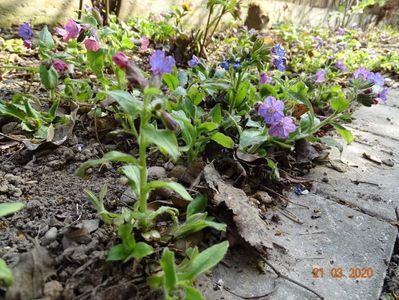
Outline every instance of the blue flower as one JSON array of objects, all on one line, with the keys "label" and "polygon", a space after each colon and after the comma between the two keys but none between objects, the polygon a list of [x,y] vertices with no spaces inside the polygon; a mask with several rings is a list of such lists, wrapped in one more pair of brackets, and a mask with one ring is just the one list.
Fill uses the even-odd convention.
[{"label": "blue flower", "polygon": [[227,60],[223,62],[222,62],[220,66],[222,66],[220,67],[226,70],[230,69],[229,68],[229,61]]},{"label": "blue flower", "polygon": [[386,87],[382,89],[378,92],[376,96],[377,100],[378,101],[384,103],[388,102],[387,101],[388,91],[390,91]]},{"label": "blue flower", "polygon": [[323,47],[324,43],[323,39],[319,36],[315,36],[314,38],[313,36],[313,40],[316,44],[315,48],[317,49],[321,49]]},{"label": "blue flower", "polygon": [[193,68],[194,67],[200,63],[200,61],[198,57],[194,55],[193,55],[191,60],[188,61],[188,63],[189,67]]},{"label": "blue flower", "polygon": [[30,23],[25,22],[19,26],[19,31],[18,33],[20,37],[24,40],[30,40],[33,35],[32,29],[31,28],[29,24]]},{"label": "blue flower", "polygon": [[285,63],[286,61],[284,57],[277,57],[275,58],[274,58],[272,62],[275,67],[280,71],[285,71],[286,67],[285,68]]},{"label": "blue flower", "polygon": [[236,61],[233,65],[232,64],[233,69],[237,71],[238,70],[242,67],[242,64],[241,63]]},{"label": "blue flower", "polygon": [[284,57],[285,55],[285,51],[283,47],[279,44],[278,44],[274,46],[271,51],[273,51],[271,52],[279,57]]},{"label": "blue flower", "polygon": [[154,74],[159,75],[172,72],[175,65],[175,59],[171,56],[166,56],[164,52],[160,50],[157,50],[151,55],[150,60],[151,70]]},{"label": "blue flower", "polygon": [[380,86],[384,86],[385,82],[385,78],[379,73],[370,73],[370,78],[367,78],[376,85]]}]

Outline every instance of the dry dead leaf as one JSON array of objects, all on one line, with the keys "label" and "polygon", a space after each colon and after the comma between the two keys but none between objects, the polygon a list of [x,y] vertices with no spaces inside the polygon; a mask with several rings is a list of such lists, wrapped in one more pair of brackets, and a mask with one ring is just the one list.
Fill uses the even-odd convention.
[{"label": "dry dead leaf", "polygon": [[53,267],[54,263],[46,248],[36,245],[34,249],[27,253],[24,253],[20,255],[18,264],[13,269],[14,283],[7,292],[6,296],[6,300],[28,300],[41,298],[43,295],[43,290],[44,284],[49,277],[55,273]]},{"label": "dry dead leaf", "polygon": [[243,190],[234,187],[224,181],[212,163],[205,167],[204,172],[205,180],[210,188],[215,191],[215,194],[212,201],[215,205],[219,206],[223,201],[229,209],[233,212],[234,216],[233,218],[237,227],[238,232],[243,239],[259,251],[263,252],[268,249],[272,249],[273,245],[264,222],[259,215],[258,209],[250,205],[248,197]]}]

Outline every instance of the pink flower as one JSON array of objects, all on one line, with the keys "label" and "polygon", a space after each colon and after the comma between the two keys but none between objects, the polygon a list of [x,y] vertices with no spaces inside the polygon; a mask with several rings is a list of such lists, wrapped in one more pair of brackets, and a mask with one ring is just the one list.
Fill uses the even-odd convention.
[{"label": "pink flower", "polygon": [[63,37],[63,41],[66,42],[73,38],[77,38],[78,37],[81,30],[81,25],[77,23],[72,19],[69,19],[64,28],[59,28],[59,27],[55,29],[57,34],[61,35]]},{"label": "pink flower", "polygon": [[128,63],[128,58],[123,52],[119,51],[112,57],[112,59],[114,62],[116,64],[121,68],[123,69],[127,67]]},{"label": "pink flower", "polygon": [[24,40],[23,45],[26,47],[24,48],[31,49],[32,47],[32,41],[30,40]]},{"label": "pink flower", "polygon": [[143,37],[140,39],[141,45],[141,50],[145,51],[146,50],[148,49],[150,42],[148,38],[147,37]]},{"label": "pink flower", "polygon": [[265,73],[263,71],[260,75],[260,84],[270,84],[272,82],[272,78]]},{"label": "pink flower", "polygon": [[68,70],[68,65],[62,60],[60,59],[58,59],[53,62],[53,67],[59,72],[64,72]]},{"label": "pink flower", "polygon": [[93,36],[91,36],[85,40],[84,44],[87,50],[94,51],[92,52],[97,52],[101,47],[101,45],[99,41]]}]

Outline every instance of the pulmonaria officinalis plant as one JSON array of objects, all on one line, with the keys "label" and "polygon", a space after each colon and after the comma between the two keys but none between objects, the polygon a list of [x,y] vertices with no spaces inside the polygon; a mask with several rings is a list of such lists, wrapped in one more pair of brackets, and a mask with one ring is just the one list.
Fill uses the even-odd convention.
[{"label": "pulmonaria officinalis plant", "polygon": [[[117,90],[108,92],[109,96],[115,100],[124,111],[130,125],[131,135],[137,140],[139,149],[138,157],[115,151],[107,153],[102,159],[88,161],[81,165],[76,174],[83,176],[87,168],[99,165],[109,161],[128,163],[118,171],[127,177],[130,187],[137,198],[132,210],[124,209],[121,214],[111,214],[104,207],[103,202],[105,191],[102,192],[99,198],[95,197],[93,193],[88,192],[89,197],[96,208],[101,218],[106,222],[115,222],[119,226],[118,233],[122,243],[112,247],[107,260],[128,260],[132,258],[139,259],[152,253],[153,249],[151,245],[145,242],[136,242],[135,231],[139,232],[145,241],[176,239],[191,233],[201,230],[206,227],[210,227],[220,230],[225,230],[225,225],[216,223],[209,219],[201,209],[188,217],[181,225],[177,219],[179,212],[175,207],[163,206],[154,211],[148,209],[147,203],[151,192],[156,189],[163,188],[170,189],[177,193],[183,199],[187,201],[193,200],[191,196],[182,185],[176,182],[156,180],[148,182],[147,163],[147,150],[150,145],[154,145],[164,154],[175,160],[180,156],[180,152],[175,132],[178,127],[172,116],[164,111],[164,98],[160,90],[154,87],[147,87],[147,80],[145,85],[140,87],[142,91],[142,100],[125,91]],[[173,70],[174,66],[174,60],[158,49],[151,57],[150,62],[154,76],[159,76]],[[161,235],[156,226],[156,220],[159,215],[169,215],[173,224],[168,234]],[[125,56],[121,53],[116,53],[113,60],[127,72],[133,63],[125,60]],[[159,129],[155,121],[158,117],[164,122],[166,129]],[[195,207],[204,207],[196,204],[204,202],[201,197],[193,201]],[[137,129],[134,121],[139,118],[139,125]],[[138,84],[143,79],[131,79]],[[140,78],[144,76],[137,73]]]}]

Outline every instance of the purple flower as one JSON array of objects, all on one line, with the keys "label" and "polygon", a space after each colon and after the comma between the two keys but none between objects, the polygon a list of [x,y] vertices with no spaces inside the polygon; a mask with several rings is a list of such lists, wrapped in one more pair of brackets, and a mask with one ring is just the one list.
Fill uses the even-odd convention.
[{"label": "purple flower", "polygon": [[371,71],[369,77],[368,75],[368,80],[372,82],[376,85],[383,87],[385,83],[385,78],[379,73],[373,73]]},{"label": "purple flower", "polygon": [[286,67],[285,68],[285,63],[286,61],[284,57],[277,57],[275,58],[274,58],[272,62],[275,67],[280,71],[285,71]]},{"label": "purple flower", "polygon": [[323,39],[319,36],[315,36],[314,38],[313,36],[313,41],[316,43],[315,48],[317,49],[321,49],[323,47],[324,43]]},{"label": "purple flower", "polygon": [[193,68],[194,67],[200,63],[200,61],[198,57],[194,55],[193,55],[191,60],[188,61],[188,63],[189,67]]},{"label": "purple flower", "polygon": [[317,70],[316,74],[316,78],[315,82],[317,83],[321,83],[325,81],[326,71],[322,69],[318,69],[320,70]]},{"label": "purple flower", "polygon": [[262,72],[260,75],[260,84],[268,84],[272,82],[272,77],[268,76],[265,72]]},{"label": "purple flower", "polygon": [[346,43],[338,43],[337,45],[337,49],[338,51],[342,51],[346,49],[347,45]]},{"label": "purple flower", "polygon": [[294,123],[292,118],[288,117],[284,117],[279,120],[279,121],[272,124],[269,130],[269,134],[272,136],[277,137],[283,139],[287,139],[289,134],[290,133],[294,132],[296,130],[296,126]]},{"label": "purple flower", "polygon": [[53,62],[53,67],[59,72],[64,72],[68,70],[68,65],[62,60],[60,59],[58,59]]},{"label": "purple flower", "polygon": [[285,55],[285,51],[283,47],[279,44],[278,44],[274,46],[271,51],[272,51],[273,54],[278,56],[279,57],[284,57]]},{"label": "purple flower", "polygon": [[172,72],[175,65],[175,61],[173,57],[171,56],[166,56],[164,52],[160,50],[156,50],[151,56],[150,59],[151,71],[155,74],[161,75],[165,73],[170,73]]},{"label": "purple flower", "polygon": [[91,36],[85,40],[84,44],[87,50],[94,51],[92,52],[97,52],[101,47],[101,45],[97,38],[93,36]]},{"label": "purple flower", "polygon": [[376,55],[376,51],[373,49],[368,49],[369,55],[370,53],[371,58],[376,59],[377,58]]},{"label": "purple flower", "polygon": [[222,66],[220,67],[226,70],[230,69],[229,68],[229,61],[227,60],[223,62],[222,62],[220,66]]},{"label": "purple flower", "polygon": [[259,115],[263,117],[265,121],[265,123],[269,125],[277,122],[283,118],[284,116],[284,103],[281,101],[271,96],[268,96],[264,101],[259,107],[258,111]]},{"label": "purple flower", "polygon": [[81,25],[77,23],[72,19],[69,19],[64,28],[56,28],[56,32],[63,37],[63,41],[66,42],[70,41],[69,40],[69,39],[76,38],[78,37],[81,29]]},{"label": "purple flower", "polygon": [[366,79],[366,80],[368,79],[370,75],[370,71],[364,68],[364,67],[360,67],[354,71],[353,74],[354,78],[357,79]]},{"label": "purple flower", "polygon": [[128,58],[123,52],[119,51],[114,55],[113,55],[112,59],[114,63],[118,65],[119,67],[123,69],[127,67],[128,63]]},{"label": "purple flower", "polygon": [[32,29],[31,28],[29,24],[30,23],[25,22],[19,26],[19,30],[18,33],[19,35],[24,41],[29,40],[30,40],[33,35]]},{"label": "purple flower", "polygon": [[347,71],[347,67],[344,63],[344,59],[342,59],[344,58],[340,59],[335,63],[335,67],[342,72],[346,72]]},{"label": "purple flower", "polygon": [[346,34],[346,32],[344,28],[341,27],[340,26],[336,32],[336,34],[342,36]]},{"label": "purple flower", "polygon": [[376,96],[376,100],[379,102],[381,102],[385,104],[387,102],[388,90],[389,92],[388,88],[384,87],[386,88],[381,89],[377,94]]}]

